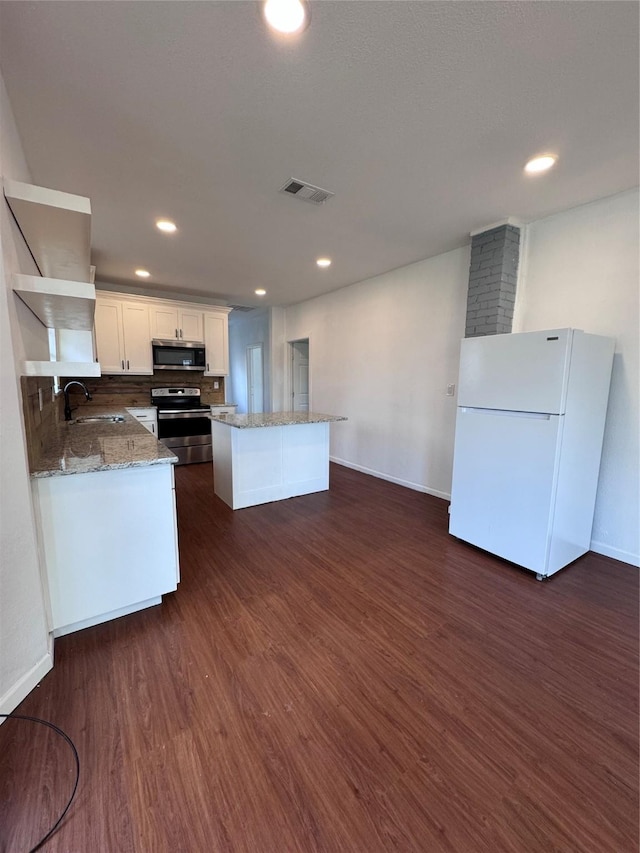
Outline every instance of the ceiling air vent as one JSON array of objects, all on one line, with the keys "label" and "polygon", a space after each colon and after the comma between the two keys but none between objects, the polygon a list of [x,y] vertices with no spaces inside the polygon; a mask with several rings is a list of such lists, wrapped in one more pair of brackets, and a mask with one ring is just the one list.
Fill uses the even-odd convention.
[{"label": "ceiling air vent", "polygon": [[280,192],[289,194],[297,198],[310,203],[318,205],[322,204],[334,195],[333,192],[317,187],[303,181],[291,178],[285,184],[279,191]]},{"label": "ceiling air vent", "polygon": [[254,310],[255,306],[237,305],[229,305],[228,307],[235,311],[246,312]]}]

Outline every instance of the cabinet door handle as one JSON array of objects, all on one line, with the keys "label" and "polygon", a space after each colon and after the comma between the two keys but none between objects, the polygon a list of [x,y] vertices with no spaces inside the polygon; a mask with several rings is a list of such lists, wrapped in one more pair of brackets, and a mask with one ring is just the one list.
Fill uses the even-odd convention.
[{"label": "cabinet door handle", "polygon": [[127,370],[129,370],[129,360],[127,360]]},{"label": "cabinet door handle", "polygon": [[179,337],[178,330],[176,327],[175,332],[175,337],[177,338]]},{"label": "cabinet door handle", "polygon": [[183,331],[184,330],[180,329],[180,339],[182,339],[183,335]]},{"label": "cabinet door handle", "polygon": [[209,372],[209,363],[207,363],[206,368],[207,372]]},{"label": "cabinet door handle", "polygon": [[124,364],[124,360],[121,361],[122,369],[123,371],[125,368]]}]

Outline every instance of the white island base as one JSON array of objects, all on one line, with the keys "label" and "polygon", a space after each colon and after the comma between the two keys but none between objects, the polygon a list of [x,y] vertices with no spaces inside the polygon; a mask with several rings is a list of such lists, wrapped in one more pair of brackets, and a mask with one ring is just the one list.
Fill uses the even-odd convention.
[{"label": "white island base", "polygon": [[[311,422],[282,425],[267,423],[239,428],[231,424],[233,420],[240,422],[241,416],[236,416],[227,422],[212,420],[214,455],[214,493],[234,510],[329,489],[329,421],[340,419],[328,416],[324,422]],[[264,416],[272,419],[276,416]]]}]

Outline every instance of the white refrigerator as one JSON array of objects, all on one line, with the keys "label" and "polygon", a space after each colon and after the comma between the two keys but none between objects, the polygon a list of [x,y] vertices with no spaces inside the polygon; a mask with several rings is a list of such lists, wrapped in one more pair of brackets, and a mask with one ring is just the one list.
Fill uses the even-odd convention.
[{"label": "white refrigerator", "polygon": [[462,341],[458,394],[449,532],[454,536],[536,573],[540,581],[589,551],[615,340],[571,328],[470,338]]}]

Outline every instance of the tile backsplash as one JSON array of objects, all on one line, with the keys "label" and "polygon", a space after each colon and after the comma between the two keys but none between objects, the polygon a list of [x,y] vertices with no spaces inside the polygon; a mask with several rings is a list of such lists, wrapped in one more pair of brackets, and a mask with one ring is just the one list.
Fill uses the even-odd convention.
[{"label": "tile backsplash", "polygon": [[[86,402],[80,388],[75,388],[71,394],[71,403],[74,408],[79,405],[109,407],[119,410],[131,406],[150,406],[150,388],[165,386],[183,386],[200,387],[202,403],[225,403],[225,378],[197,376],[187,371],[172,371],[170,377],[166,371],[159,371],[151,376],[133,376],[115,375],[96,377],[79,377],[92,395],[92,402]],[[35,467],[37,458],[46,445],[47,436],[64,417],[64,402],[62,393],[54,395],[54,381],[52,377],[21,376],[21,387],[28,455],[30,466]],[[60,378],[60,387],[75,377]],[[214,388],[216,381],[220,387]]]},{"label": "tile backsplash", "polygon": [[[94,405],[121,407],[150,405],[150,391],[152,387],[174,386],[197,387],[201,388],[201,399],[204,404],[225,402],[225,377],[207,377],[188,371],[156,371],[152,376],[116,375],[104,375],[100,377],[82,378],[93,398]],[[72,377],[59,380],[62,386]],[[219,389],[213,388],[217,381]]]},{"label": "tile backsplash", "polygon": [[48,434],[64,416],[64,406],[62,395],[54,396],[54,381],[52,377],[21,376],[21,389],[29,465],[34,468],[35,460],[44,447]]}]

